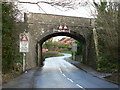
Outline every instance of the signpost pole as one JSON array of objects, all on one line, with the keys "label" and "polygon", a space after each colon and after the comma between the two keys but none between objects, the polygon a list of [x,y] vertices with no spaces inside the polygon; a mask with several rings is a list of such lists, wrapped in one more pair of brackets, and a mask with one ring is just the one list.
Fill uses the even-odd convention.
[{"label": "signpost pole", "polygon": [[75,59],[75,52],[77,52],[77,43],[76,45],[75,41],[73,41],[72,46],[72,57],[74,61]]},{"label": "signpost pole", "polygon": [[23,71],[24,72],[26,68],[26,53],[29,52],[29,34],[30,33],[26,32],[26,29],[22,34],[21,32],[19,36],[20,38],[20,52],[24,53],[23,54],[23,62],[22,60],[23,68],[22,67]]},{"label": "signpost pole", "polygon": [[75,60],[75,52],[73,52],[73,60]]},{"label": "signpost pole", "polygon": [[23,53],[23,72],[25,71],[26,61],[25,63],[26,53]]}]

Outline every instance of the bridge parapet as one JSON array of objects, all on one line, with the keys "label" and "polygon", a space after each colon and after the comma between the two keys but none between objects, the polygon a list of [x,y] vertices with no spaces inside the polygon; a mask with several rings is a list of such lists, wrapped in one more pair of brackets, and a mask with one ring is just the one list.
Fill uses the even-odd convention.
[{"label": "bridge parapet", "polygon": [[[27,20],[28,26],[28,32],[30,33],[31,37],[30,47],[31,49],[27,56],[28,60],[30,60],[34,55],[34,59],[36,57],[35,54],[38,56],[39,56],[41,55],[37,55],[41,53],[41,48],[42,48],[41,46],[37,45],[39,43],[37,42],[42,43],[44,42],[42,41],[49,39],[51,37],[53,37],[59,35],[59,36],[66,35],[71,36],[75,39],[85,43],[84,54],[85,59],[87,60],[89,58],[89,52],[94,46],[93,44],[94,42],[91,43],[92,38],[93,39],[92,35],[93,33],[93,29],[92,29],[94,24],[92,20],[93,20],[93,19],[77,17],[62,16],[58,15],[41,14],[37,13],[28,13],[30,14],[26,14],[25,18],[27,18],[24,20]],[[70,32],[60,33],[56,34],[54,31],[54,29],[58,29],[59,25],[67,25],[69,30],[70,30]],[[36,51],[36,46],[39,46],[39,48],[40,50]],[[94,50],[93,51],[90,55],[91,55],[95,56],[92,54],[94,54]],[[38,57],[36,58],[41,58],[39,57]],[[30,64],[31,63],[27,64],[30,65]],[[93,59],[92,57],[91,59]]]},{"label": "bridge parapet", "polygon": [[26,14],[27,18],[29,19],[26,21],[30,24],[36,24],[37,23],[41,25],[47,24],[45,25],[65,25],[65,24],[69,26],[77,26],[86,27],[90,27],[91,25],[91,19],[87,18],[77,17],[73,17],[63,16],[57,15],[45,14],[31,13],[30,14]]}]

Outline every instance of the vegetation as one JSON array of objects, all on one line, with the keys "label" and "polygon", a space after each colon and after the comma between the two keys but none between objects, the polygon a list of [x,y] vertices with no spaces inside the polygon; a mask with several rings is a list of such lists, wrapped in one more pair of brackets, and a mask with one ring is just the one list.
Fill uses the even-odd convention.
[{"label": "vegetation", "polygon": [[81,43],[77,41],[76,40],[77,46],[77,50],[76,55],[82,55],[82,50],[83,46],[82,43]]},{"label": "vegetation", "polygon": [[47,41],[43,43],[43,48],[48,49],[50,49],[52,44],[52,39],[48,39]]},{"label": "vegetation", "polygon": [[96,23],[96,27],[98,39],[98,48],[99,54],[97,64],[98,62],[98,70],[102,71],[111,72],[117,72],[118,68],[118,26],[119,28],[118,23],[118,9],[119,3],[115,2],[100,2],[99,4],[94,2],[94,4],[96,8],[98,15],[97,13]]},{"label": "vegetation", "polygon": [[[19,52],[19,45],[18,47],[19,43],[18,38],[15,36],[18,35],[18,31],[16,29],[16,16],[18,12],[17,8],[16,10],[15,8],[13,4],[13,3],[2,2],[2,73],[4,74],[18,71],[20,70],[22,61],[22,56]],[[19,67],[16,67],[17,64],[19,64]]]},{"label": "vegetation", "polygon": [[120,74],[116,73],[113,73],[113,75],[105,77],[105,78],[114,82],[120,83]]},{"label": "vegetation", "polygon": [[45,42],[44,42],[42,47],[49,50],[50,51],[59,51],[60,52],[65,49],[66,50],[71,50],[71,46],[70,46],[66,44],[62,44],[57,42],[58,41],[53,41],[53,38],[49,39]]},{"label": "vegetation", "polygon": [[51,38],[49,39],[45,42],[43,44],[43,48],[48,49],[50,51],[56,51],[58,48],[58,42],[56,42],[54,41],[53,43],[53,38]]}]

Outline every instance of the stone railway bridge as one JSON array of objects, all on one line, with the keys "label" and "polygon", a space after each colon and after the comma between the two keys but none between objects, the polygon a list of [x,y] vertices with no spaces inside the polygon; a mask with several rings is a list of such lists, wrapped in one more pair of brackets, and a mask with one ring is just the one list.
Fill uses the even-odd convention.
[{"label": "stone railway bridge", "polygon": [[[26,69],[29,69],[33,67],[40,66],[43,61],[42,56],[42,44],[47,40],[52,37],[59,36],[68,36],[73,38],[77,40],[83,44],[84,45],[83,52],[83,56],[82,58],[84,63],[85,63],[91,66],[96,67],[96,54],[95,43],[94,38],[95,38],[93,34],[94,25],[94,21],[93,19],[77,17],[62,16],[58,15],[43,14],[33,13],[27,13],[29,14],[25,14],[25,21],[27,24],[27,31],[29,32],[30,36],[29,52],[27,53],[26,54]],[[54,31],[61,25],[67,25],[70,32],[64,31],[60,31],[62,32]]]}]

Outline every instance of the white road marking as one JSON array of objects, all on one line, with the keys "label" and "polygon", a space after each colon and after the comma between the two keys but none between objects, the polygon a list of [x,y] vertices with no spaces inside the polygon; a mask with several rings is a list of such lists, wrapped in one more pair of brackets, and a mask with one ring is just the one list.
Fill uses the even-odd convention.
[{"label": "white road marking", "polygon": [[65,74],[61,74],[65,77],[67,76]]},{"label": "white road marking", "polygon": [[[75,83],[72,79],[68,78],[62,71],[60,67],[59,68],[60,73],[70,81],[73,83]],[[82,85],[77,84],[76,85],[84,90],[87,90],[81,86]]]},{"label": "white road marking", "polygon": [[60,67],[59,70],[62,74],[63,73]]},{"label": "white road marking", "polygon": [[82,85],[77,84],[76,85],[84,90],[86,89],[81,86]]},{"label": "white road marking", "polygon": [[73,82],[73,80],[69,78],[66,78],[70,81]]}]

